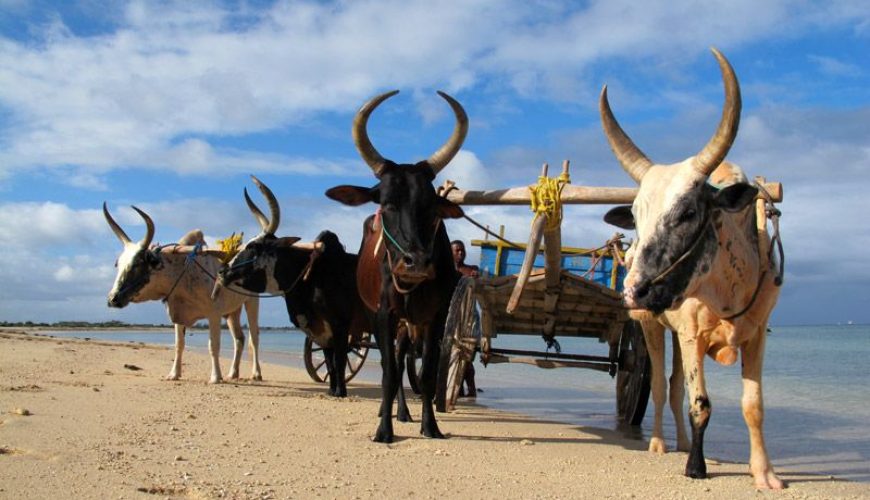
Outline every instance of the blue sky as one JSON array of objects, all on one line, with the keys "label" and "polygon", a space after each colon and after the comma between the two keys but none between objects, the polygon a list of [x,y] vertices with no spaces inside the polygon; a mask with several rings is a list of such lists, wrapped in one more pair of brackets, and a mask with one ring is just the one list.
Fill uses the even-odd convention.
[{"label": "blue sky", "polygon": [[[322,191],[336,184],[372,184],[375,180],[354,149],[349,130],[354,113],[370,96],[396,88],[402,92],[379,108],[370,121],[370,136],[383,155],[403,163],[428,157],[451,134],[453,115],[434,91],[443,90],[458,98],[470,116],[470,132],[461,152],[436,180],[453,179],[463,188],[500,188],[534,183],[541,164],[571,159],[575,185],[632,186],[608,149],[597,115],[597,94],[606,82],[615,115],[652,160],[667,164],[692,155],[703,146],[717,124],[723,96],[719,72],[708,47],[716,46],[728,56],[741,82],[744,102],[740,133],[729,158],[749,173],[784,183],[782,231],[786,252],[786,280],[772,324],[870,322],[870,271],[867,191],[870,179],[870,5],[865,1],[663,1],[515,2],[480,0],[435,3],[427,1],[263,2],[144,2],[0,0],[0,299],[0,320],[109,320],[164,322],[166,318],[160,303],[109,309],[105,304],[120,246],[99,212],[104,200],[134,240],[145,230],[131,203],[153,215],[159,242],[173,242],[189,229],[202,228],[210,242],[239,230],[252,237],[259,229],[244,204],[242,190],[254,173],[274,190],[282,204],[281,234],[312,238],[329,227],[355,252],[362,220],[373,208],[348,209],[326,199]],[[566,244],[597,247],[615,231],[600,221],[608,206],[567,207],[563,238]],[[506,223],[511,239],[526,240],[530,215],[525,207],[469,207],[468,214],[492,226]],[[272,298],[263,305],[263,324],[288,324],[282,301]],[[482,235],[467,222],[451,221],[450,236],[468,240]]]}]

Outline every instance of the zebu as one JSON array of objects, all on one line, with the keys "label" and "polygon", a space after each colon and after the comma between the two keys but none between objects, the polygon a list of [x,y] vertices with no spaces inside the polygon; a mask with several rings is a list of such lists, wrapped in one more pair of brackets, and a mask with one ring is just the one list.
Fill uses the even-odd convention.
[{"label": "zebu", "polygon": [[[104,202],[103,213],[108,224],[124,247],[117,260],[117,275],[108,297],[108,307],[122,308],[133,302],[161,300],[166,304],[167,313],[175,328],[175,357],[172,368],[166,378],[177,381],[182,375],[182,354],[184,349],[186,328],[192,326],[201,318],[209,322],[209,348],[212,364],[209,383],[217,383],[223,380],[219,362],[221,318],[225,317],[234,341],[234,355],[229,377],[235,379],[239,378],[239,367],[244,345],[244,336],[240,321],[241,309],[244,304],[249,325],[253,380],[262,380],[258,354],[259,329],[258,325],[259,299],[232,293],[225,294],[212,301],[213,278],[220,268],[219,258],[212,255],[195,255],[174,253],[175,245],[169,245],[162,248],[152,248],[151,244],[155,231],[151,216],[136,207],[132,207],[146,223],[146,236],[134,244],[112,217]],[[202,232],[194,229],[178,242],[183,246],[205,244]]]},{"label": "zebu", "polygon": [[401,318],[407,322],[411,331],[419,331],[423,339],[423,357],[421,375],[422,409],[421,434],[431,438],[445,438],[437,426],[433,408],[440,343],[450,299],[458,279],[453,264],[450,243],[442,219],[462,217],[460,206],[436,195],[432,182],[439,171],[444,168],[460,149],[468,129],[467,116],[459,103],[443,92],[438,92],[452,108],[456,117],[456,125],[450,139],[428,159],[414,164],[397,164],[381,156],[369,140],[366,127],[369,116],[378,105],[399,91],[392,91],[373,98],[360,109],[355,118],[352,132],[358,152],[380,182],[371,188],[344,185],[328,189],[327,196],[344,204],[354,206],[372,202],[380,205],[377,214],[366,221],[359,257],[357,280],[361,297],[368,308],[376,313],[373,328],[379,344],[383,370],[380,422],[373,441],[390,443],[394,437],[391,415],[392,404],[400,382],[394,347],[397,325]]},{"label": "zebu", "polygon": [[[752,205],[758,190],[746,182],[746,177],[736,165],[723,161],[737,134],[741,104],[739,85],[730,64],[720,52],[713,48],[723,76],[726,97],[723,113],[716,133],[699,154],[672,165],[654,164],[630,139],[615,120],[608,102],[606,85],[599,98],[602,123],[609,142],[622,167],[641,186],[632,207],[616,207],[604,219],[623,228],[638,229],[629,271],[624,283],[625,304],[636,312],[633,316],[645,319],[644,331],[653,364],[653,389],[657,416],[650,450],[664,452],[661,429],[661,408],[664,403],[663,328],[650,322],[652,318],[677,333],[683,368],[689,391],[689,413],[693,436],[685,474],[696,479],[706,477],[702,440],[712,411],[704,380],[703,359],[705,352],[724,364],[735,363],[738,348],[742,355],[743,396],[741,405],[750,436],[750,469],[758,488],[783,488],[769,460],[763,439],[762,362],[768,320],[779,293],[773,262],[767,257],[770,241],[763,212],[758,215]],[[672,408],[676,409],[674,391],[682,404],[681,392],[672,384]],[[685,437],[679,436],[678,447],[684,446]],[[682,419],[677,414],[678,430]]]}]

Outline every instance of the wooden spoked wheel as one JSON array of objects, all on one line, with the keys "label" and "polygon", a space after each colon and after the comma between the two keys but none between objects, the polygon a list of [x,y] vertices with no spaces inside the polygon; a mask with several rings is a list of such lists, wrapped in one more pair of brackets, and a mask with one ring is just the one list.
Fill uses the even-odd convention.
[{"label": "wooden spoked wheel", "polygon": [[633,426],[639,426],[644,418],[650,392],[651,366],[640,324],[634,321],[626,321],[620,342],[619,359],[619,367],[616,379],[616,399],[618,416],[626,423]]},{"label": "wooden spoked wheel", "polygon": [[475,323],[479,321],[476,300],[474,294],[474,279],[470,277],[464,277],[459,282],[452,297],[448,313],[440,352],[436,398],[436,410],[440,412],[452,411],[455,407],[467,367],[471,363],[479,340],[474,336]]},{"label": "wooden spoked wheel", "polygon": [[[326,365],[326,361],[323,352],[323,348],[313,342],[310,337],[306,336],[304,347],[304,353],[303,357],[305,366],[308,373],[312,380],[316,382],[328,382],[329,376]],[[345,382],[350,382],[360,370],[364,363],[368,354],[370,342],[370,333],[364,332],[359,342],[352,342],[348,351],[348,360],[345,371]]]}]

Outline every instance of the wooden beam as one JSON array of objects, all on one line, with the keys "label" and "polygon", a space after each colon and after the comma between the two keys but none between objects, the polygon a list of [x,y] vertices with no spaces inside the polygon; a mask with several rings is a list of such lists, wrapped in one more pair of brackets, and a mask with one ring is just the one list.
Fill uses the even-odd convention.
[{"label": "wooden beam", "polygon": [[[601,204],[606,205],[631,204],[636,196],[638,188],[630,188],[569,185],[563,187],[561,199],[563,204]],[[486,191],[472,190],[467,191],[458,189],[449,192],[447,199],[461,205],[528,205],[530,201],[528,186]],[[775,202],[781,202],[783,196],[782,185],[777,182],[767,182],[763,184]]]}]

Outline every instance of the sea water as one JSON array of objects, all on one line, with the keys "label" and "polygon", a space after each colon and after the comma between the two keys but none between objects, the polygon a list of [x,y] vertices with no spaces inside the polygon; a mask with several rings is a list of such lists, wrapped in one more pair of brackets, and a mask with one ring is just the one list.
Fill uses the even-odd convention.
[{"label": "sea water", "polygon": [[[776,468],[794,472],[830,475],[870,483],[870,384],[870,325],[839,325],[835,326],[790,326],[772,327],[767,340],[763,377],[765,412],[764,431],[768,452]],[[479,361],[475,363],[478,393],[477,404],[578,426],[587,431],[598,429],[614,430],[639,441],[637,449],[649,438],[653,411],[650,399],[646,417],[639,429],[622,426],[615,417],[615,382],[607,373],[589,370],[564,368],[548,370],[520,364],[481,365]],[[707,357],[705,364],[707,386],[713,410],[705,441],[707,457],[727,461],[748,462],[749,441],[740,406],[742,387],[739,362],[732,366],[720,366]],[[294,330],[271,330],[261,333],[261,361],[303,368],[302,353],[305,336]],[[169,345],[174,343],[173,334],[150,331],[78,331],[51,331],[52,335]],[[494,347],[543,351],[547,348],[539,337],[502,335],[492,340]],[[592,339],[562,339],[562,350],[567,353],[607,355],[607,346]],[[357,379],[377,383],[380,379],[379,355],[372,351]],[[187,348],[203,352],[207,349],[208,333],[196,329],[186,337]],[[664,433],[670,449],[675,448],[675,426],[666,405]],[[233,339],[225,332],[222,337],[222,357],[231,357]],[[243,377],[249,369],[247,352],[242,367]],[[166,368],[168,373],[171,362],[169,355]]]}]

